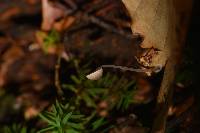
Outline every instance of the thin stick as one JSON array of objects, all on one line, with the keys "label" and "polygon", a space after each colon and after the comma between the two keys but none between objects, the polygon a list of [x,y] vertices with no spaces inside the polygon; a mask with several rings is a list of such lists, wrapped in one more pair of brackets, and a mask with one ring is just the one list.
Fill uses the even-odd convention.
[{"label": "thin stick", "polygon": [[157,107],[156,107],[158,112],[153,124],[151,133],[164,133],[166,128],[166,124],[168,111],[170,104],[171,106],[173,91],[173,84],[175,77],[176,70],[176,66],[177,64],[175,60],[171,60],[170,62],[168,61],[165,68],[164,75],[161,85],[158,95],[157,100]]},{"label": "thin stick", "polygon": [[[75,6],[74,7],[75,3],[73,3],[73,8],[74,9],[67,9],[66,13],[65,11],[65,16],[72,15],[76,17],[77,19],[77,17],[81,17],[85,19],[85,20],[89,20],[90,22],[94,23],[103,28],[107,30],[120,35],[129,39],[137,39],[139,36],[140,38],[139,34],[134,33],[132,34],[126,33],[125,31],[121,30],[119,30],[114,26],[106,22],[99,18],[94,15],[89,15],[88,13],[80,11],[77,6]],[[73,1],[70,1],[70,3],[72,4]],[[69,4],[68,1],[67,3]],[[73,15],[74,14],[76,15]]]},{"label": "thin stick", "polygon": [[107,30],[120,35],[125,37],[129,39],[138,38],[138,34],[134,34],[136,35],[134,36],[131,34],[127,33],[122,30],[118,30],[117,28],[112,25],[109,24],[95,16],[87,14],[88,13],[83,13],[83,18],[84,16],[86,20],[87,19],[91,21],[93,23],[94,23]]},{"label": "thin stick", "polygon": [[57,62],[55,66],[55,86],[57,90],[58,95],[60,98],[63,94],[63,92],[61,88],[60,83],[59,73],[61,61],[61,56],[59,53],[58,56]]}]

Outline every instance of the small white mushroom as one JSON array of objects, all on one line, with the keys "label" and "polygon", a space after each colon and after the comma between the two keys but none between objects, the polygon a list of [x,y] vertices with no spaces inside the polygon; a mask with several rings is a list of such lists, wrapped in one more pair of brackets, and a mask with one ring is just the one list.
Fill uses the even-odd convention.
[{"label": "small white mushroom", "polygon": [[101,78],[103,74],[103,68],[111,68],[120,69],[124,71],[140,72],[145,73],[149,76],[151,76],[152,72],[157,73],[161,71],[162,70],[162,66],[159,66],[153,69],[151,67],[150,69],[144,68],[140,69],[142,68],[135,69],[137,68],[132,68],[123,66],[109,65],[102,65],[99,69],[92,73],[86,76],[88,79],[93,80],[97,80]]},{"label": "small white mushroom", "polygon": [[101,68],[94,72],[86,76],[88,79],[93,80],[97,80],[101,78],[103,74],[103,71],[102,66]]}]

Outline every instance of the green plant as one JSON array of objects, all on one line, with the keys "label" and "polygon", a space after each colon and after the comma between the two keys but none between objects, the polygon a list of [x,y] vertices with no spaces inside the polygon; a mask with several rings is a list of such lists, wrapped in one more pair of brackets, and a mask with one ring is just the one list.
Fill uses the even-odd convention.
[{"label": "green plant", "polygon": [[113,109],[115,107],[119,110],[124,110],[128,109],[129,105],[134,102],[133,99],[134,93],[136,89],[136,84],[135,80],[129,81],[125,76],[119,77],[110,73],[107,73],[107,74],[97,81],[94,81],[98,83],[96,84],[99,85],[103,86],[108,89],[108,93],[105,94],[107,95],[104,95],[103,99],[111,99],[111,97],[116,97],[115,101],[111,103],[110,108],[111,109]]},{"label": "green plant", "polygon": [[79,65],[78,61],[75,60],[74,63],[74,65],[77,71],[77,74],[74,74],[70,75],[70,79],[71,79],[70,83],[66,83],[62,84],[64,91],[70,91],[74,93],[73,98],[72,96],[71,101],[73,101],[76,106],[82,105],[81,104],[82,100],[86,105],[88,107],[96,108],[97,106],[96,102],[100,99],[100,97],[108,93],[108,89],[103,87],[102,85],[98,85],[97,82],[91,81],[86,79],[85,75],[90,71],[88,68],[89,63],[85,65],[80,68]]},{"label": "green plant", "polygon": [[41,119],[47,122],[48,126],[39,131],[38,133],[42,133],[45,132],[50,131],[53,133],[81,133],[81,132],[84,128],[84,122],[83,124],[84,118],[84,116],[74,111],[69,105],[70,104],[62,105],[57,100],[55,104],[53,104],[52,109],[51,111],[46,111],[39,115]]},{"label": "green plant", "polygon": [[[133,98],[136,86],[134,80],[131,81],[124,76],[120,77],[110,73],[106,73],[103,77],[96,81],[87,80],[86,76],[88,72],[89,74],[88,64],[81,67],[80,68],[78,60],[74,60],[72,68],[76,68],[76,74],[69,75],[70,78],[71,79],[61,85],[64,93],[64,100],[67,105],[63,105],[57,101],[52,107],[52,111],[47,111],[39,115],[41,118],[48,123],[48,126],[39,132],[43,132],[50,131],[54,133],[80,133],[78,132],[85,133],[93,133],[102,132],[100,133],[109,132],[107,131],[115,125],[109,120],[105,117],[100,116],[97,112],[100,101],[108,101],[109,106],[105,109],[108,111],[112,111],[116,109],[124,111],[124,110],[128,109],[129,105],[133,102]],[[114,101],[110,100],[115,97]]]},{"label": "green plant", "polygon": [[132,91],[126,91],[120,95],[119,101],[116,105],[116,106],[118,110],[120,109],[124,110],[123,111],[128,109],[129,105],[134,102],[133,99],[134,92]]},{"label": "green plant", "polygon": [[111,99],[111,97],[117,97],[116,102],[112,102],[109,110],[113,109],[113,107],[117,107],[117,109],[119,109],[126,110],[133,101],[134,92],[135,88],[135,80],[129,81],[125,76],[119,77],[110,73],[106,73],[103,77],[96,81],[89,80],[85,77],[89,71],[88,68],[87,70],[88,65],[86,65],[81,68],[79,67],[78,63],[76,63],[77,73],[76,75],[74,74],[70,76],[71,81],[70,83],[66,83],[62,85],[65,91],[70,91],[74,93],[75,94],[71,100],[78,106],[80,105],[82,101],[86,104],[87,107],[91,107],[96,108],[98,102],[104,100]]},{"label": "green plant", "polygon": [[103,117],[98,119],[92,123],[92,131],[94,131],[101,127],[102,126],[108,123],[107,119],[106,121],[105,118],[104,119]]},{"label": "green plant", "polygon": [[96,84],[86,80],[79,75],[78,77],[74,75],[71,75],[71,79],[73,82],[73,84],[63,84],[63,87],[75,93],[76,96],[74,100],[75,100],[76,105],[80,105],[80,102],[83,101],[84,101],[87,106],[90,107],[94,107],[95,109],[96,105],[95,100],[98,99],[99,99],[99,97],[107,92],[108,91],[104,88],[99,86],[94,85]]},{"label": "green plant", "polygon": [[45,46],[46,45],[51,45],[57,43],[59,43],[60,39],[60,37],[59,33],[55,30],[53,28],[53,31],[52,29],[44,39]]},{"label": "green plant", "polygon": [[42,39],[42,49],[44,52],[48,52],[48,49],[52,47],[56,47],[58,43],[59,45],[60,41],[60,36],[59,32],[55,31],[57,30],[52,29],[49,33],[41,32],[42,31],[37,32],[37,36]]},{"label": "green plant", "polygon": [[3,132],[6,133],[35,133],[35,129],[33,129],[27,130],[29,129],[25,126],[20,124],[13,123],[15,124],[13,124],[10,126],[4,126],[3,128]]}]

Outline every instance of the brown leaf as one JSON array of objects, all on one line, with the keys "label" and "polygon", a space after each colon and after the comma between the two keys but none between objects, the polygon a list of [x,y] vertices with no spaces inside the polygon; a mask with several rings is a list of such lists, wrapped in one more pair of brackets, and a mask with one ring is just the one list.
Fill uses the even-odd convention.
[{"label": "brown leaf", "polygon": [[7,74],[8,70],[9,72],[9,66],[16,60],[23,56],[24,54],[23,50],[20,47],[16,46],[12,46],[7,52],[2,55],[2,57],[3,63],[1,64],[0,71],[0,86],[3,86],[5,83],[8,75]]},{"label": "brown leaf", "polygon": [[13,7],[11,8],[10,8],[6,10],[2,13],[0,13],[0,21],[5,21],[18,14],[22,11],[21,10],[19,7]]},{"label": "brown leaf", "polygon": [[61,20],[61,21],[54,23],[53,28],[54,26],[54,29],[58,30],[56,31],[61,31],[65,30],[71,26],[75,21],[75,17],[71,16],[70,16],[66,18]]},{"label": "brown leaf", "polygon": [[[183,32],[178,33],[176,32],[177,24],[178,20],[181,18],[181,12],[186,11],[188,12],[186,17],[188,17],[188,15],[191,10],[191,8],[192,2],[187,0],[180,1],[175,3],[174,1],[164,0],[123,0],[124,3],[132,19],[132,23],[131,28],[134,33],[138,33],[144,37],[144,39],[141,45],[142,48],[151,48],[158,49],[157,53],[152,53],[154,54],[148,55],[148,60],[141,59],[143,60],[139,60],[143,65],[151,67],[158,66],[164,66],[168,58],[172,51],[172,49],[176,48],[177,40],[177,35],[179,39],[180,38],[184,38],[185,33],[187,32],[181,29]],[[188,19],[186,19],[184,24],[180,25],[183,27],[187,27],[187,23]],[[180,5],[178,9],[177,5],[180,3],[187,3],[185,4],[180,4],[185,6],[182,7]],[[176,10],[179,14],[175,14],[173,9],[177,9]],[[171,40],[168,38],[172,38]]]},{"label": "brown leaf", "polygon": [[182,113],[186,111],[193,105],[194,101],[194,97],[192,96],[188,98],[184,101],[185,102],[177,106],[173,107],[171,107],[168,113],[170,114],[168,115],[172,115],[173,114],[177,117],[182,114]]},{"label": "brown leaf", "polygon": [[57,4],[56,6],[54,3],[54,5],[47,0],[42,0],[42,11],[43,17],[42,26],[42,30],[46,30],[47,31],[51,29],[53,25],[56,20],[57,19],[63,16],[64,16],[64,7],[60,5]]},{"label": "brown leaf", "polygon": [[29,119],[33,117],[38,115],[40,111],[33,107],[30,107],[25,110],[25,114],[24,115],[26,119]]},{"label": "brown leaf", "polygon": [[152,47],[157,49],[160,50],[158,54],[154,55],[151,60],[152,61],[148,63],[148,66],[152,66],[151,67],[160,65],[164,67],[166,60],[169,55],[170,47],[168,44],[167,38],[169,33],[170,25],[169,21],[171,16],[169,16],[170,14],[169,13],[168,4],[167,0],[159,1],[161,0],[147,0],[149,1],[143,0],[123,0],[123,1],[129,12],[133,22],[131,27],[133,32],[141,34],[144,38],[144,39],[141,46],[143,48],[152,48]]}]

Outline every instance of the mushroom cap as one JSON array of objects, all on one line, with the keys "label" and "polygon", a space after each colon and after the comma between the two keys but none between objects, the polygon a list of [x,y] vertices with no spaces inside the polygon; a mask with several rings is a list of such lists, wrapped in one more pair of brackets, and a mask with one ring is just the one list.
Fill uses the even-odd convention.
[{"label": "mushroom cap", "polygon": [[101,68],[92,73],[86,76],[88,79],[93,80],[97,80],[101,78],[103,74],[103,69]]}]

